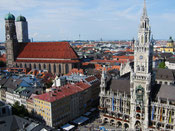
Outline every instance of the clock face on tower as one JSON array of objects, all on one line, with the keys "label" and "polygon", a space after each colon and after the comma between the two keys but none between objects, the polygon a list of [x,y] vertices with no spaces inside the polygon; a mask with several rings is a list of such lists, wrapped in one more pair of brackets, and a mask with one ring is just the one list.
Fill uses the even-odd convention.
[{"label": "clock face on tower", "polygon": [[10,35],[7,35],[6,39],[7,38],[8,41],[10,39]]},{"label": "clock face on tower", "polygon": [[143,58],[143,56],[141,54],[139,58],[140,58],[141,61]]}]

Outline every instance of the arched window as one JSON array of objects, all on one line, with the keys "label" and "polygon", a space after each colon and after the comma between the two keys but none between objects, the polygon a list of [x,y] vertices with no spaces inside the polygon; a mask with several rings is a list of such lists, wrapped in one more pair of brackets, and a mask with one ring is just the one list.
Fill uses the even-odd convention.
[{"label": "arched window", "polygon": [[141,66],[137,65],[137,71],[140,71],[140,67]]},{"label": "arched window", "polygon": [[137,113],[138,112],[142,111],[141,110],[141,109],[138,105],[136,108]]},{"label": "arched window", "polygon": [[49,67],[48,72],[51,72],[51,65],[49,63]]},{"label": "arched window", "polygon": [[31,64],[29,64],[29,68],[31,69]]},{"label": "arched window", "polygon": [[61,73],[61,65],[59,63],[59,73]]},{"label": "arched window", "polygon": [[34,69],[36,69],[36,64],[34,64]]},{"label": "arched window", "polygon": [[54,73],[56,73],[56,65],[54,63]]},{"label": "arched window", "polygon": [[141,69],[143,71],[145,71],[144,66],[142,66]]},{"label": "arched window", "polygon": [[69,71],[69,67],[67,63],[66,66],[66,75]]},{"label": "arched window", "polygon": [[46,64],[44,64],[44,69],[46,69]]},{"label": "arched window", "polygon": [[143,43],[144,39],[143,34],[141,37],[141,43]]},{"label": "arched window", "polygon": [[145,43],[147,43],[147,35],[145,35]]},{"label": "arched window", "polygon": [[41,70],[41,64],[39,64],[39,70]]}]

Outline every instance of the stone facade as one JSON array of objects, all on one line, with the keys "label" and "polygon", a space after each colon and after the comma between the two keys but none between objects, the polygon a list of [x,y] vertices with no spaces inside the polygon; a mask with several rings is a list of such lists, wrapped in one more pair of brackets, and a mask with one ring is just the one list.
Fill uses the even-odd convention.
[{"label": "stone facade", "polygon": [[162,78],[157,78],[155,83],[155,78],[152,67],[153,59],[152,61],[153,53],[153,44],[150,38],[151,32],[149,24],[149,19],[147,15],[146,8],[146,2],[144,5],[143,14],[141,18],[138,36],[138,41],[135,42],[134,49],[134,70],[131,70],[129,80],[123,80],[123,78],[116,80],[111,80],[107,74],[103,69],[101,80],[100,103],[99,109],[100,111],[100,115],[102,123],[107,123],[116,127],[117,128],[137,130],[141,131],[142,130],[175,130],[175,98],[173,94],[175,91],[175,87],[174,82],[171,81],[171,84],[159,83],[157,82]]}]

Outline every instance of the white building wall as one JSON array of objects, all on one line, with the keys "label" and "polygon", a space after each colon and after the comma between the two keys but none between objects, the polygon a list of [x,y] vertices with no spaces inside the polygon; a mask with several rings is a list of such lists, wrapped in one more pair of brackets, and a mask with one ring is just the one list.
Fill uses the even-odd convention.
[{"label": "white building wall", "polygon": [[6,103],[9,103],[13,105],[14,103],[14,97],[12,93],[8,92],[6,92]]},{"label": "white building wall", "polygon": [[28,24],[29,23],[20,21],[15,23],[16,24],[16,28],[17,38],[18,42],[29,42],[28,35]]},{"label": "white building wall", "polygon": [[169,61],[166,61],[165,63],[168,69],[173,69],[174,71],[175,67],[175,63],[169,63]]}]

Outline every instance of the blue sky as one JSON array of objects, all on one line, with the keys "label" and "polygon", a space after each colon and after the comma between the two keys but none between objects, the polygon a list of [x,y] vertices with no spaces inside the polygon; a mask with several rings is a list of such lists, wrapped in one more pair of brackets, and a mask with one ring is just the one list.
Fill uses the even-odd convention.
[{"label": "blue sky", "polygon": [[[7,13],[10,12],[16,16],[22,15],[25,16],[28,22],[29,34],[29,38],[33,38],[35,41],[70,40],[75,40],[79,39],[79,34],[81,34],[81,39],[86,40],[100,40],[101,37],[105,40],[117,40],[137,38],[137,35],[140,17],[142,13],[143,4],[143,0],[0,0],[0,42],[5,40],[4,22],[4,18]],[[148,15],[150,19],[150,24],[152,28],[152,32],[155,39],[168,39],[170,35],[175,39],[175,7],[174,9],[175,1],[173,0],[147,0],[147,5]]]}]

